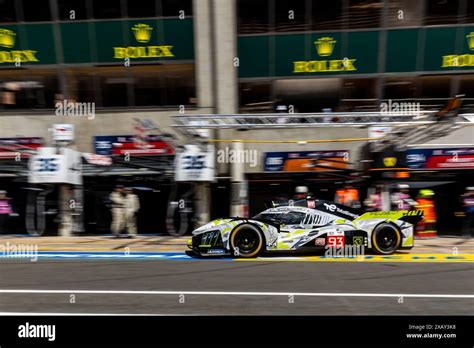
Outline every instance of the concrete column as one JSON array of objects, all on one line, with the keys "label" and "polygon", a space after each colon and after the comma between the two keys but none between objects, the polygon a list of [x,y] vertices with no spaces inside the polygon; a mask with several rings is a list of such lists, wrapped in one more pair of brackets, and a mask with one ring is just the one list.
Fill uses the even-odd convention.
[{"label": "concrete column", "polygon": [[65,237],[72,236],[73,228],[73,223],[72,210],[70,205],[73,198],[72,194],[73,192],[69,185],[63,184],[59,184],[59,200],[60,218],[59,235]]},{"label": "concrete column", "polygon": [[[213,0],[204,0],[200,1],[193,1],[193,13],[195,56],[196,82],[196,94],[199,108],[211,108],[215,112],[216,93],[215,78],[216,73],[215,68],[216,60],[213,15],[214,11],[213,4]],[[196,183],[196,200],[195,204],[198,226],[202,226],[210,220],[211,200],[210,187],[209,183]]]},{"label": "concrete column", "polygon": [[388,183],[385,183],[385,184],[382,191],[382,210],[385,211],[390,211],[391,209],[391,202],[390,191]]},{"label": "concrete column", "polygon": [[242,181],[240,182],[231,182],[231,216],[236,217],[248,217],[248,181]]},{"label": "concrete column", "polygon": [[196,91],[199,107],[212,108],[214,105],[213,81],[214,77],[213,72],[214,58],[212,41],[211,18],[211,0],[205,0],[203,1],[193,1],[193,13],[194,35],[195,57],[196,81]]},{"label": "concrete column", "polygon": [[196,192],[197,199],[196,206],[197,222],[198,226],[202,226],[210,221],[210,202],[211,198],[210,191],[210,184],[206,182],[202,183],[197,183]]},{"label": "concrete column", "polygon": [[[231,216],[247,217],[248,213],[248,184],[245,179],[244,171],[245,167],[244,163],[231,163],[231,205],[230,209],[231,213]],[[242,153],[244,150],[244,146],[243,142],[234,142],[232,150],[236,153]]]},{"label": "concrete column", "polygon": [[[236,59],[238,59],[237,44],[237,26],[236,21],[237,17],[236,4],[236,0],[212,0],[212,7],[211,18],[213,25],[212,31],[214,35],[214,40],[213,45],[214,49],[215,65],[214,75],[215,83],[216,112],[220,114],[234,114],[238,112],[238,66],[236,66]],[[247,184],[245,181],[243,164],[230,163],[231,181],[231,204],[230,211],[232,216],[247,216]],[[243,149],[243,143],[234,143],[233,150]]]},{"label": "concrete column", "polygon": [[[231,178],[232,182],[240,182],[244,181],[245,177],[244,176],[244,163],[233,163],[231,169]],[[235,154],[242,153],[243,153],[244,149],[244,143],[240,141],[232,143],[232,149]]]},{"label": "concrete column", "polygon": [[81,233],[85,232],[84,225],[84,186],[76,186],[73,190],[74,207],[72,207],[71,211],[73,222],[73,233]]}]

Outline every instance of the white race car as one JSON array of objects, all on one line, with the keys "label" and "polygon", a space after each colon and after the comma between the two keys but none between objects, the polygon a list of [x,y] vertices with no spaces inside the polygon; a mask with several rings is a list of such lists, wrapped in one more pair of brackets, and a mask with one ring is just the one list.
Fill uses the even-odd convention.
[{"label": "white race car", "polygon": [[214,220],[192,232],[192,239],[188,241],[188,247],[195,253],[202,256],[231,255],[235,257],[251,258],[267,251],[319,250],[329,247],[339,249],[348,246],[357,246],[372,250],[378,254],[389,255],[400,249],[411,249],[414,245],[414,233],[416,225],[423,217],[423,212],[419,210],[405,211],[394,211],[366,212],[327,201],[309,199],[297,202],[293,205],[288,205],[271,208],[264,211],[252,218],[242,218],[238,217]]}]

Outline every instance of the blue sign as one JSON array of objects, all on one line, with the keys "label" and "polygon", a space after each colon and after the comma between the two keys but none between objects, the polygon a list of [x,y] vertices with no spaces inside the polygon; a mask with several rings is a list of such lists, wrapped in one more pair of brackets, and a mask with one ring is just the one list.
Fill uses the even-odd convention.
[{"label": "blue sign", "polygon": [[[113,155],[113,144],[135,143],[135,136],[131,135],[108,135],[106,136],[94,136],[94,148],[96,154],[105,155]],[[166,144],[162,140],[160,135],[147,135],[146,140],[151,143],[158,142],[163,142],[159,144],[161,145]]]},{"label": "blue sign", "polygon": [[112,155],[113,142],[114,143],[119,142],[119,139],[125,139],[128,137],[126,136],[96,136],[94,139],[94,146],[95,152],[96,154],[105,155]]},{"label": "blue sign", "polygon": [[431,156],[433,150],[431,149],[411,149],[406,151],[406,163],[408,168],[413,169],[424,169],[426,165],[427,158]]},{"label": "blue sign", "polygon": [[406,163],[408,168],[413,169],[474,169],[474,148],[470,147],[461,148],[456,148],[441,148],[419,149],[410,149],[406,151]]}]

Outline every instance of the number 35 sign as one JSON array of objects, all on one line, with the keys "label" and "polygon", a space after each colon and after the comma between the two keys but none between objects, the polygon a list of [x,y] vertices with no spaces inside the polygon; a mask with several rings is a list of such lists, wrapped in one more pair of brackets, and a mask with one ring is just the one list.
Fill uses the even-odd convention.
[{"label": "number 35 sign", "polygon": [[29,174],[28,181],[31,183],[67,183],[77,185],[82,185],[82,174],[81,155],[79,152],[69,149],[62,149],[60,153],[56,153],[54,148],[43,147],[38,149],[38,155],[31,156],[29,164]]}]

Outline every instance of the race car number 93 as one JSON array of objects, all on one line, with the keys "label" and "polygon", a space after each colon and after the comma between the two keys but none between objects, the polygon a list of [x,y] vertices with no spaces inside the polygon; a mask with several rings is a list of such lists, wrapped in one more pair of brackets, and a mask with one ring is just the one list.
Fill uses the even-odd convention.
[{"label": "race car number 93", "polygon": [[345,237],[343,236],[328,236],[327,239],[327,245],[328,247],[337,248],[343,248],[345,243]]}]

